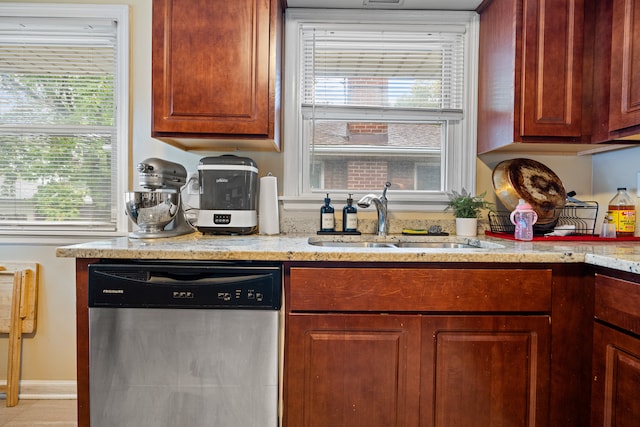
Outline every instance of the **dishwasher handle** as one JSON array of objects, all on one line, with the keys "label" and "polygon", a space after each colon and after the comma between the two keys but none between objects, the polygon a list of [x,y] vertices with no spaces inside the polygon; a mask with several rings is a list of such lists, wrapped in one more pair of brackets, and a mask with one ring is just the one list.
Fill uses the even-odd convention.
[{"label": "dishwasher handle", "polygon": [[192,286],[212,286],[225,284],[248,285],[257,281],[263,280],[271,277],[273,273],[253,274],[229,274],[214,276],[203,272],[179,271],[149,271],[137,272],[133,274],[119,271],[106,271],[96,270],[93,274],[100,277],[104,280],[109,280],[113,283],[125,283],[138,282],[157,285],[171,285],[169,286],[184,284]]}]

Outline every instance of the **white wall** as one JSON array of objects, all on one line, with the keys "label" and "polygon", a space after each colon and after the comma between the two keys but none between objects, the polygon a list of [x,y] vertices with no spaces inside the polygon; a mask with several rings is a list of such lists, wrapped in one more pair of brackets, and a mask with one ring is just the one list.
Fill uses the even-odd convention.
[{"label": "white wall", "polygon": [[[75,278],[74,274],[75,260],[56,258],[54,245],[10,244],[0,243],[0,265],[4,261],[34,261],[40,263],[37,321],[35,333],[23,335],[22,366],[22,379],[37,380],[66,380],[75,379]],[[8,335],[3,334],[0,343],[0,378],[6,378],[6,360]]]},{"label": "white wall", "polygon": [[[598,154],[593,156],[593,190],[595,199],[599,201],[603,212],[606,212],[606,207],[609,201],[615,194],[618,187],[626,187],[630,196],[635,200],[636,207],[636,211],[640,212],[640,198],[638,198],[638,189],[637,174],[640,173],[640,147],[633,147],[617,151]],[[636,227],[636,235],[640,235],[637,225]]]}]

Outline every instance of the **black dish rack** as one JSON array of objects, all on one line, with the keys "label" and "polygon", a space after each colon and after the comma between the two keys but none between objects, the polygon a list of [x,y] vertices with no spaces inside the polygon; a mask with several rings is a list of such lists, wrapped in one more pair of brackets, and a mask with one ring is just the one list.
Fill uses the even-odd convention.
[{"label": "black dish rack", "polygon": [[[543,235],[547,233],[552,232],[554,228],[565,225],[571,225],[575,226],[575,230],[570,234],[575,235],[595,235],[596,220],[598,212],[598,203],[594,201],[586,201],[579,203],[569,202],[562,208],[557,221],[547,224],[534,224],[533,229],[535,235]],[[515,231],[515,225],[510,222],[510,212],[489,212],[488,218],[491,232],[498,233],[513,234]]]}]

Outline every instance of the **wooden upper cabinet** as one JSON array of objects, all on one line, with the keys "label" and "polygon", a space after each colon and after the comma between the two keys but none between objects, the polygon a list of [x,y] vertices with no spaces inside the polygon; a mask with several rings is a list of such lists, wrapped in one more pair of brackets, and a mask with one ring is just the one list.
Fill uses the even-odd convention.
[{"label": "wooden upper cabinet", "polygon": [[592,9],[586,16],[594,16],[593,29],[593,100],[592,119],[593,127],[592,142],[603,142],[620,139],[640,140],[640,60],[640,0],[590,0]]},{"label": "wooden upper cabinet", "polygon": [[478,121],[478,154],[514,143],[529,142],[547,142],[580,143],[585,141],[583,126],[583,83],[584,73],[589,70],[584,61],[584,0],[486,0],[479,9],[480,15]]},{"label": "wooden upper cabinet", "polygon": [[[609,131],[616,131],[635,126],[640,126],[640,0],[613,0],[611,56],[611,65],[609,123]],[[636,129],[633,133],[639,133],[640,129]]]},{"label": "wooden upper cabinet", "polygon": [[522,99],[520,103],[520,116],[521,124],[520,133],[523,137],[530,136],[581,137],[583,50],[583,29],[584,13],[582,0],[562,0],[542,1],[524,0],[522,66]]},{"label": "wooden upper cabinet", "polygon": [[282,13],[280,0],[153,0],[152,81],[153,104],[152,125],[152,136],[164,140],[184,149],[220,149],[245,148],[255,150],[279,150],[280,99],[279,84]]}]

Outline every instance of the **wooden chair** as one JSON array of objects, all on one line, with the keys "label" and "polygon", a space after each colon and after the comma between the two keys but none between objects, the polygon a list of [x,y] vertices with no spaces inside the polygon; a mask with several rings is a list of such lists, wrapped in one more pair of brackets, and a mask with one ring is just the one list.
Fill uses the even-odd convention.
[{"label": "wooden chair", "polygon": [[9,333],[7,380],[6,386],[0,386],[0,391],[6,391],[6,407],[12,407],[18,404],[19,383],[21,364],[22,333],[34,333],[36,325],[38,269],[38,263],[7,262],[0,265],[0,333]]}]

